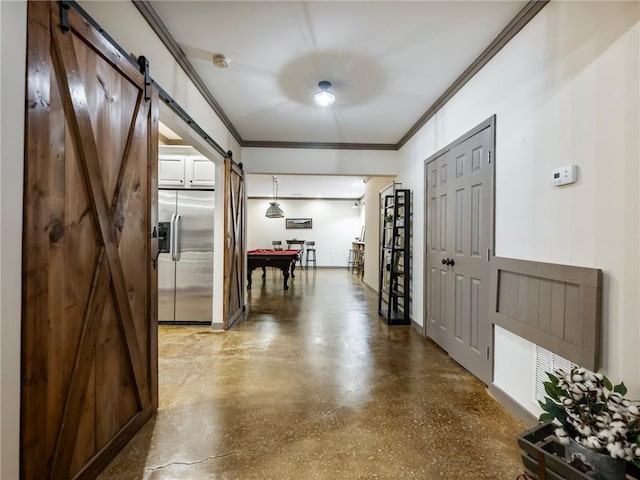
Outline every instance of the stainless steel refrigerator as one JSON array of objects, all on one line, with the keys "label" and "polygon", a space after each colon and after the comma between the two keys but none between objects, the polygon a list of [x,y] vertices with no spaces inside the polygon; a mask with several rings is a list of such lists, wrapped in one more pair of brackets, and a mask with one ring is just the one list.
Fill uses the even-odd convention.
[{"label": "stainless steel refrigerator", "polygon": [[158,194],[161,247],[158,262],[158,307],[159,321],[164,323],[207,324],[212,323],[213,281],[214,190],[160,190]]}]

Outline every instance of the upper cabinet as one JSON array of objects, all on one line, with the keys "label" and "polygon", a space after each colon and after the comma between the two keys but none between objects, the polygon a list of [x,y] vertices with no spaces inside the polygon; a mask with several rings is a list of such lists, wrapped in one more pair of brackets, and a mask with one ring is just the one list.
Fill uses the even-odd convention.
[{"label": "upper cabinet", "polygon": [[[194,187],[213,187],[215,180],[215,166],[213,162],[205,158],[191,158],[189,163],[191,168],[190,173],[187,177],[189,182],[189,186]],[[186,171],[189,172],[189,165],[186,165]]]},{"label": "upper cabinet", "polygon": [[167,157],[163,158],[159,158],[158,179],[159,186],[185,187],[185,157]]},{"label": "upper cabinet", "polygon": [[203,157],[167,156],[161,156],[159,159],[159,174],[158,182],[160,187],[185,188],[213,188],[215,181],[215,167],[214,163]]}]

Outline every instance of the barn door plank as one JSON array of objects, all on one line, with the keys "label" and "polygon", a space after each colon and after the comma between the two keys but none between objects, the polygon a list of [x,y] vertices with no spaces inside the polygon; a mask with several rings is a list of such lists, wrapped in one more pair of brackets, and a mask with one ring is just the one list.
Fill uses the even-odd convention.
[{"label": "barn door plank", "polygon": [[[21,445],[35,458],[47,459],[49,455],[46,436],[34,429],[28,428],[28,424],[48,425],[47,405],[49,397],[47,390],[47,370],[43,368],[49,355],[48,341],[49,293],[49,238],[39,232],[47,231],[51,224],[51,213],[48,205],[42,202],[24,202],[24,215],[31,220],[23,223],[23,235],[29,245],[29,250],[23,249],[23,287],[22,310],[25,316],[23,320],[21,375],[22,379],[21,410],[30,413],[29,418],[21,414]],[[28,78],[26,95],[27,125],[30,130],[40,132],[41,142],[25,142],[27,158],[49,158],[49,120],[51,100],[50,89],[51,66],[39,52],[49,52],[50,40],[48,33],[50,19],[48,3],[28,2],[29,20],[28,30],[30,35],[27,60]],[[43,169],[25,169],[25,196],[30,191],[47,198],[50,189],[48,179],[54,164],[48,161]],[[28,478],[47,478],[46,462],[21,462],[21,474]]]}]

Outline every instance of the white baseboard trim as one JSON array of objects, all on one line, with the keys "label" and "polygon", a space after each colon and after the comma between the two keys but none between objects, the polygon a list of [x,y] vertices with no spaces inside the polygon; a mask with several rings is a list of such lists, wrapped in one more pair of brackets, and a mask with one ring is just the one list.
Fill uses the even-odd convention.
[{"label": "white baseboard trim", "polygon": [[488,387],[489,392],[497,401],[518,418],[525,423],[528,429],[538,424],[538,419],[533,414],[523,407],[509,395],[500,388],[493,384]]},{"label": "white baseboard trim", "polygon": [[421,325],[415,321],[416,320],[411,319],[411,325],[416,332],[423,336],[423,329],[422,325]]}]

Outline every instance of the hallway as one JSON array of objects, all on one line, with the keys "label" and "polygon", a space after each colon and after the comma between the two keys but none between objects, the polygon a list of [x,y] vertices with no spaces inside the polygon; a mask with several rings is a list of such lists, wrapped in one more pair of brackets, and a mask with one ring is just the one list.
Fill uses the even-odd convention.
[{"label": "hallway", "polygon": [[489,396],[485,387],[433,344],[408,327],[387,327],[377,318],[377,297],[345,269],[323,269],[311,272],[297,271],[288,291],[283,291],[280,271],[268,270],[265,282],[256,270],[248,297],[250,313],[246,321],[225,334],[200,327],[161,327],[159,338],[159,373],[160,403],[157,416],[149,422],[104,471],[100,479],[352,479],[415,479],[436,480],[515,479],[522,469],[515,437],[526,427]]}]

